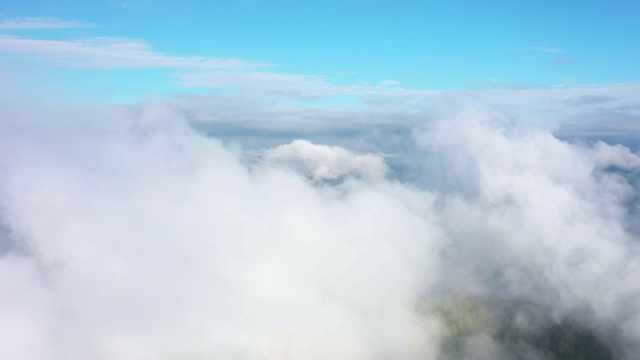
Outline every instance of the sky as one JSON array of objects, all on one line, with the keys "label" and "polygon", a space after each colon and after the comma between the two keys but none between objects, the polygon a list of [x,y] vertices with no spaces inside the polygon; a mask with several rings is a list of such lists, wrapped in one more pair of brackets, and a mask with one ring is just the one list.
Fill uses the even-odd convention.
[{"label": "sky", "polygon": [[311,360],[540,360],[567,359],[548,340],[559,333],[605,350],[588,352],[586,360],[636,360],[640,349],[640,102],[638,4],[631,1],[391,1],[112,1],[0,1],[0,325],[0,358],[32,360],[267,360],[280,359]]},{"label": "sky", "polygon": [[5,72],[39,74],[55,92],[118,102],[138,100],[151,94],[184,92],[211,93],[255,81],[259,83],[326,82],[331,85],[362,86],[382,85],[425,90],[444,90],[490,88],[548,88],[623,83],[637,80],[639,51],[634,44],[639,35],[637,16],[640,5],[627,1],[536,1],[403,1],[397,2],[331,1],[309,2],[285,1],[192,1],[184,4],[170,1],[25,1],[21,2],[5,1],[0,6],[1,55]]}]

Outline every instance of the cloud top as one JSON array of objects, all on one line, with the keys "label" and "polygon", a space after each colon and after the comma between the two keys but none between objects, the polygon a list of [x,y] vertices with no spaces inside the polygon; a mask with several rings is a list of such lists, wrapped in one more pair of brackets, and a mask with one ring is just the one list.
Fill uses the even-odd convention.
[{"label": "cloud top", "polygon": [[384,179],[388,168],[381,157],[368,154],[362,155],[353,154],[345,149],[337,146],[317,145],[305,140],[296,140],[289,144],[279,146],[265,153],[265,159],[271,162],[296,168],[306,174],[315,181],[336,180],[346,177],[356,177],[371,181],[378,181]]},{"label": "cloud top", "polygon": [[[631,360],[639,352],[640,288],[636,279],[640,266],[638,251],[638,156],[627,148],[600,143],[583,145],[564,142],[543,129],[510,121],[499,109],[470,105],[450,106],[398,136],[396,157],[388,158],[303,140],[269,148],[259,158],[247,159],[243,151],[196,131],[171,106],[160,102],[124,107],[104,107],[90,111],[25,108],[29,111],[6,111],[0,134],[0,227],[3,252],[0,261],[0,315],[0,334],[11,341],[0,342],[0,354],[25,360],[98,358],[137,359],[204,358],[257,359],[279,358],[361,360],[393,358],[447,359],[440,351],[447,330],[436,316],[417,311],[417,304],[459,296],[494,297],[506,304],[530,303],[534,317],[549,324],[567,317],[607,340],[619,359]],[[462,354],[513,356],[509,346],[485,337],[467,339]],[[390,137],[368,138],[371,149]],[[406,174],[394,173],[401,162]]]}]

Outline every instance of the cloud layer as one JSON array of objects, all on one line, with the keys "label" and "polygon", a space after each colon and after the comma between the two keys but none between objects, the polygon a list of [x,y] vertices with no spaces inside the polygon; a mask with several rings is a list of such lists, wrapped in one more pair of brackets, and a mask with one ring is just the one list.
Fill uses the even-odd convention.
[{"label": "cloud layer", "polygon": [[[354,138],[343,143],[359,145],[361,151],[298,140],[248,156],[237,144],[226,144],[193,128],[193,122],[175,102],[143,104],[126,108],[104,107],[83,111],[33,106],[26,111],[4,111],[0,139],[0,293],[1,335],[0,355],[11,359],[201,359],[214,357],[234,359],[440,359],[440,343],[445,331],[436,318],[415,311],[420,301],[465,294],[534,302],[553,320],[575,315],[584,327],[603,333],[621,359],[632,359],[640,349],[640,287],[635,279],[640,269],[637,216],[640,158],[628,148],[601,143],[583,145],[561,141],[545,127],[513,120],[508,112],[462,99],[452,108],[450,99],[404,123],[406,132],[366,134],[366,145]],[[501,345],[487,338],[469,342],[470,360],[502,353]],[[369,152],[394,148],[394,158],[385,158]]]}]

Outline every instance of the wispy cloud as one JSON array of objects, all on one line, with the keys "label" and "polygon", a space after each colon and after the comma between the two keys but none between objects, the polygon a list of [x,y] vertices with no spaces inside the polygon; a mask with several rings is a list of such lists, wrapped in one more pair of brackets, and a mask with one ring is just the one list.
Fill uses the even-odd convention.
[{"label": "wispy cloud", "polygon": [[[214,95],[181,95],[170,100],[170,107],[182,118],[188,119],[200,131],[237,141],[248,141],[253,148],[262,148],[302,138],[335,145],[338,141],[347,141],[359,150],[365,149],[373,139],[385,138],[381,146],[401,144],[400,136],[406,136],[416,124],[439,117],[450,108],[460,108],[463,104],[501,109],[505,119],[520,119],[519,126],[526,128],[536,127],[565,137],[593,132],[597,134],[626,132],[628,137],[635,136],[640,122],[640,107],[622,107],[628,104],[635,104],[640,87],[639,83],[559,89],[520,89],[516,91],[507,88],[460,91],[407,90],[400,87],[364,86],[343,87],[328,85],[320,77],[315,84],[305,82],[304,76],[289,79],[288,88],[283,85],[287,75],[279,74],[282,78],[264,74],[247,74],[242,89],[236,81],[235,74],[227,75],[224,84],[240,91],[218,92]],[[302,100],[326,97],[327,101],[320,106],[315,102],[300,102],[302,95],[306,95]],[[263,77],[264,82],[258,88],[252,76]],[[380,147],[373,150],[392,153],[398,149]],[[640,148],[639,142],[622,143],[635,149]],[[340,102],[344,94],[352,102]],[[621,142],[627,139],[617,138],[611,142]],[[219,85],[223,84],[221,75]],[[628,131],[633,126],[635,131]]]},{"label": "wispy cloud", "polygon": [[569,64],[573,61],[569,58],[559,58],[555,60],[555,64],[562,65]]},{"label": "wispy cloud", "polygon": [[561,49],[553,47],[547,46],[531,46],[527,47],[521,47],[517,48],[518,50],[529,51],[536,51],[550,53],[564,53],[565,51]]},{"label": "wispy cloud", "polygon": [[266,72],[237,72],[214,71],[202,73],[191,73],[180,76],[182,85],[189,86],[220,87],[264,87],[291,88],[307,87],[311,85],[314,87],[325,87],[330,86],[324,77],[312,75],[286,74]]},{"label": "wispy cloud", "polygon": [[205,87],[218,88],[241,89],[246,92],[276,95],[282,95],[287,98],[300,99],[319,99],[327,96],[340,95],[346,96],[364,94],[378,89],[362,85],[337,85],[330,82],[326,77],[318,75],[277,73],[273,72],[249,71],[208,71],[206,72],[192,72],[179,75],[177,80],[181,86],[192,87]]},{"label": "wispy cloud", "polygon": [[357,73],[357,71],[353,70],[333,70],[335,71],[331,71],[332,76],[333,75],[340,76],[349,76],[353,75]]},{"label": "wispy cloud", "polygon": [[48,61],[57,66],[80,68],[109,69],[140,68],[210,69],[256,68],[270,66],[270,64],[252,62],[234,58],[207,57],[201,56],[185,56],[163,53],[155,51],[145,42],[126,38],[96,37],[71,40],[48,40],[32,39],[8,35],[0,35],[0,52],[28,55]]},{"label": "wispy cloud", "polygon": [[259,71],[240,71],[231,69],[230,70],[191,72],[177,75],[178,84],[187,87],[205,87],[223,89],[240,89],[246,93],[282,96],[291,100],[304,99],[308,100],[319,99],[332,96],[367,96],[396,94],[400,96],[404,96],[413,91],[397,87],[402,83],[392,80],[386,80],[376,84],[363,83],[357,84],[340,85],[332,82],[332,78],[319,75],[299,74]]},{"label": "wispy cloud", "polygon": [[63,20],[55,18],[29,17],[17,19],[8,19],[0,22],[0,29],[14,29],[18,30],[41,29],[54,29],[77,28],[86,28],[95,27],[97,25],[79,21],[75,21]]},{"label": "wispy cloud", "polygon": [[378,85],[383,86],[388,86],[401,85],[401,82],[394,80],[383,80],[385,81],[381,81]]}]

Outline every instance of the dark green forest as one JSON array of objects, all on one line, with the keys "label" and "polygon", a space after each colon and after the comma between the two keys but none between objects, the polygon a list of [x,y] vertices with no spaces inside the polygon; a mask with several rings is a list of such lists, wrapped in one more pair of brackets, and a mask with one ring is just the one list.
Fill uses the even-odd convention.
[{"label": "dark green forest", "polygon": [[461,360],[466,358],[468,342],[475,337],[482,336],[491,338],[499,347],[499,360],[537,359],[554,360],[616,360],[614,353],[606,337],[596,331],[580,323],[579,319],[565,318],[558,320],[550,319],[544,309],[523,301],[507,301],[488,298],[474,298],[466,296],[444,298],[436,301],[425,301],[420,304],[419,311],[426,315],[436,316],[446,331],[441,350],[442,357],[447,360]]}]

